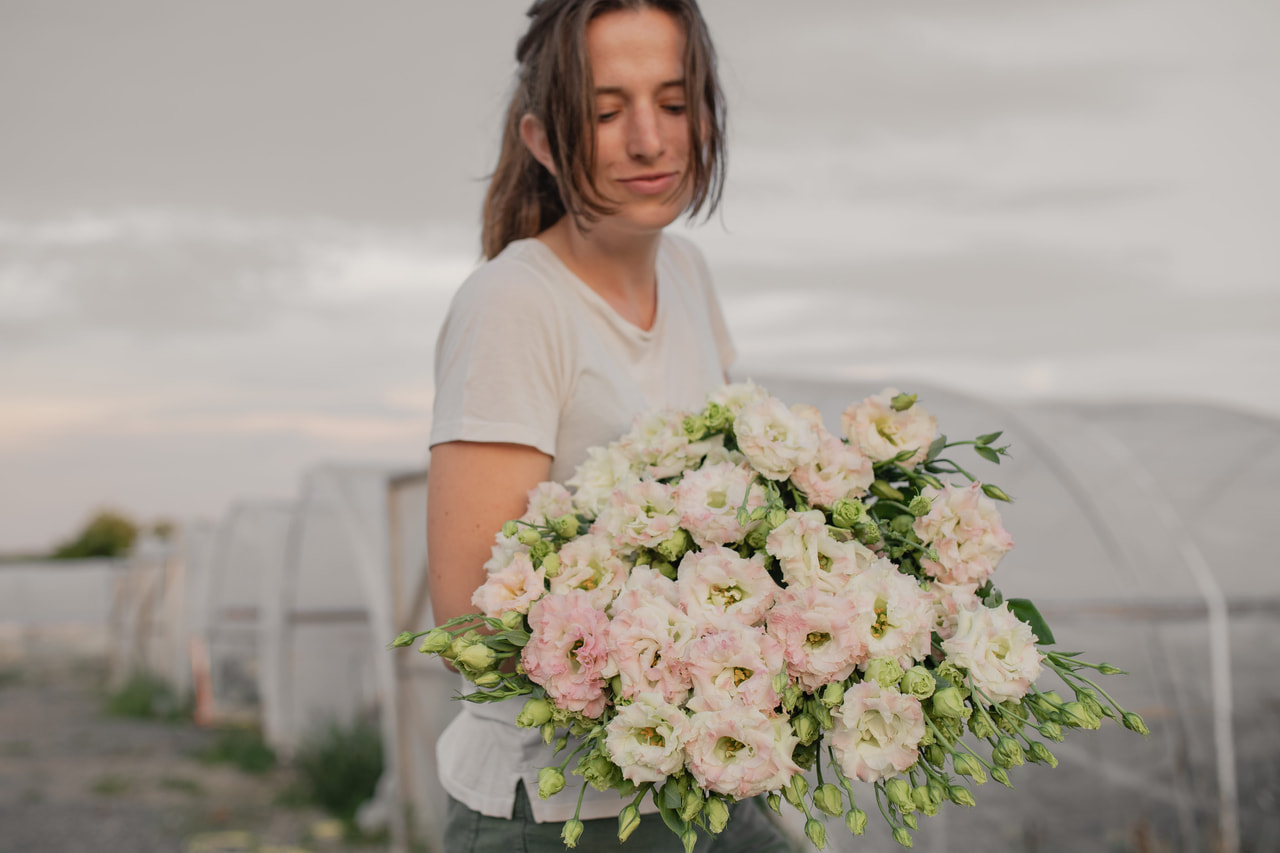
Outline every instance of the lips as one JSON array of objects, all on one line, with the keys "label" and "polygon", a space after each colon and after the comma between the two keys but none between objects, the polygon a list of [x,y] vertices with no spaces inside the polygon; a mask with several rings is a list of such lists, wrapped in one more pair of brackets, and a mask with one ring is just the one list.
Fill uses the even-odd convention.
[{"label": "lips", "polygon": [[653,195],[666,193],[673,189],[678,179],[678,172],[656,172],[639,175],[631,178],[621,179],[620,183],[633,192],[642,195]]}]

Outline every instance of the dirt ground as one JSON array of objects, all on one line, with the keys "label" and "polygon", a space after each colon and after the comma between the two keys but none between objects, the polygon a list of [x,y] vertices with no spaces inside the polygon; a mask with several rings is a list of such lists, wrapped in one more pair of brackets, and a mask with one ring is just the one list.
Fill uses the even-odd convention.
[{"label": "dirt ground", "polygon": [[103,666],[94,660],[0,667],[0,853],[81,853],[103,851],[129,853],[342,853],[377,850],[377,846],[354,846],[340,838],[341,827],[318,810],[281,804],[294,778],[282,767],[257,776],[244,773],[229,765],[204,763],[194,754],[209,746],[216,734],[190,724],[108,717],[104,713]]}]

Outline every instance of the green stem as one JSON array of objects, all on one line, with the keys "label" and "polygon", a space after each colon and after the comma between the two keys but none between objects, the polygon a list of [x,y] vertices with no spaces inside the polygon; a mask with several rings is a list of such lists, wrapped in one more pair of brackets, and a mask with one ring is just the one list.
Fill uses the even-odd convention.
[{"label": "green stem", "polygon": [[1125,713],[1125,709],[1109,695],[1110,694],[1090,679],[1079,675],[1075,673],[1062,670],[1055,663],[1051,663],[1051,668],[1053,668],[1064,681],[1068,681],[1068,676],[1091,688],[1104,698],[1121,714]]},{"label": "green stem", "polygon": [[892,827],[896,827],[897,823],[886,809],[882,799],[882,794],[883,788],[881,782],[877,781],[874,786],[876,803],[879,810],[886,822]]},{"label": "green stem", "polygon": [[951,459],[940,459],[934,459],[934,464],[945,463],[951,465],[953,470],[949,471],[945,471],[942,473],[958,473],[963,475],[968,478],[971,482],[976,482],[978,479],[961,467]]},{"label": "green stem", "polygon": [[584,799],[585,791],[587,788],[588,784],[585,780],[580,791],[575,810],[574,817],[575,820],[580,820],[580,811]]}]

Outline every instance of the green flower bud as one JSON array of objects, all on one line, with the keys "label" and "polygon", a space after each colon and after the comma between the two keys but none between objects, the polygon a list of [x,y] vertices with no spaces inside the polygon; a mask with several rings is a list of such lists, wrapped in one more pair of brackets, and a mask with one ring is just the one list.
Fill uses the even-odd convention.
[{"label": "green flower bud", "polygon": [[476,677],[473,682],[476,686],[487,689],[494,687],[501,683],[502,677],[500,673],[491,670]]},{"label": "green flower bud", "polygon": [[843,796],[839,788],[831,783],[825,783],[815,790],[812,799],[816,807],[830,816],[839,816],[844,813]]},{"label": "green flower bud", "polygon": [[986,780],[986,775],[980,762],[973,756],[967,753],[960,753],[953,756],[953,766],[956,773],[960,775],[969,776],[979,785],[984,784]]},{"label": "green flower bud", "polygon": [[935,691],[931,698],[931,705],[934,715],[957,720],[963,720],[968,718],[973,711],[965,704],[964,695],[957,687],[948,687]]},{"label": "green flower bud", "polygon": [[1000,730],[1009,734],[1016,734],[1022,731],[1029,713],[1020,701],[1007,700],[998,706],[1003,709],[1004,713],[997,713],[995,717],[996,725]]},{"label": "green flower bud", "polygon": [[968,789],[960,785],[951,785],[948,790],[948,796],[952,802],[958,805],[966,807],[972,807],[976,804],[972,794]]},{"label": "green flower bud", "polygon": [[770,792],[766,798],[767,805],[776,813],[781,814],[781,798],[779,794],[775,792]]},{"label": "green flower bud", "polygon": [[807,838],[819,849],[824,849],[827,841],[825,826],[818,820],[814,818],[808,818],[805,824],[804,831]]},{"label": "green flower bud", "polygon": [[785,671],[776,674],[772,680],[772,685],[774,692],[780,695],[785,691],[790,682],[789,677]]},{"label": "green flower bud", "polygon": [[797,808],[802,808],[802,800],[804,796],[808,791],[808,783],[804,776],[800,774],[795,774],[781,790],[783,795],[790,804]]},{"label": "green flower bud", "polygon": [[565,784],[565,779],[562,772],[557,767],[545,767],[538,770],[538,796],[542,799],[546,799],[562,790]]},{"label": "green flower bud", "polygon": [[1123,712],[1121,720],[1124,727],[1145,737],[1149,735],[1149,730],[1142,717],[1138,714],[1134,712]]},{"label": "green flower bud", "polygon": [[1101,663],[1098,667],[1099,672],[1104,675],[1127,674],[1125,671],[1107,663]]},{"label": "green flower bud", "polygon": [[766,511],[765,520],[765,524],[772,530],[782,525],[787,519],[787,512],[782,506],[772,506]]},{"label": "green flower bud", "polygon": [[690,826],[681,833],[681,840],[685,853],[693,853],[697,842],[697,835],[695,830]]},{"label": "green flower bud", "polygon": [[502,525],[501,533],[504,537],[513,538],[517,536],[519,532],[519,526],[515,520],[509,520]]},{"label": "green flower bud", "polygon": [[864,673],[864,680],[876,681],[882,688],[890,688],[895,687],[904,675],[902,668],[894,658],[875,658],[866,663]]},{"label": "green flower bud", "polygon": [[425,654],[440,654],[449,648],[452,641],[452,637],[449,632],[441,628],[436,628],[427,633],[419,647],[418,651]]},{"label": "green flower bud", "polygon": [[408,631],[403,631],[389,644],[389,648],[397,648],[406,647],[410,645],[415,641],[416,635]]},{"label": "green flower bud", "polygon": [[702,790],[696,786],[690,786],[684,794],[680,812],[681,819],[687,822],[693,820],[702,810],[704,806],[704,796]]},{"label": "green flower bud", "polygon": [[1058,742],[1065,740],[1060,727],[1056,722],[1045,722],[1039,726],[1039,732],[1046,738]]},{"label": "green flower bud", "polygon": [[664,558],[674,563],[686,552],[692,547],[692,540],[688,532],[681,528],[677,528],[669,537],[654,548]]},{"label": "green flower bud", "polygon": [[709,403],[703,414],[706,420],[708,430],[712,432],[721,432],[733,425],[734,417],[732,410],[718,403]]},{"label": "green flower bud", "polygon": [[869,489],[871,493],[879,498],[896,501],[901,501],[905,497],[902,492],[890,485],[886,480],[875,479]]},{"label": "green flower bud", "polygon": [[1018,742],[1007,736],[999,739],[993,751],[993,762],[1002,768],[1010,768],[1024,764],[1025,756],[1023,749]]},{"label": "green flower bud", "polygon": [[821,703],[828,708],[833,708],[842,704],[845,693],[845,688],[843,682],[833,682],[826,685],[823,689],[821,696]]},{"label": "green flower bud", "polygon": [[947,799],[948,795],[946,786],[939,780],[931,778],[928,783],[927,788],[931,800],[935,805],[940,805]]},{"label": "green flower bud", "polygon": [[677,567],[670,562],[665,560],[654,560],[651,565],[652,568],[658,571],[664,576],[671,580],[678,580],[678,572]]},{"label": "green flower bud", "polygon": [[913,842],[910,833],[905,827],[900,826],[893,829],[893,839],[902,846],[908,848],[913,847]]},{"label": "green flower bud", "polygon": [[728,805],[718,797],[713,796],[708,799],[704,808],[704,813],[707,818],[709,831],[713,834],[718,834],[723,831],[729,819],[730,813]]},{"label": "green flower bud", "polygon": [[545,540],[540,539],[530,546],[529,555],[531,562],[536,566],[540,566],[543,560],[547,558],[550,554],[554,553],[553,545]]},{"label": "green flower bud", "polygon": [[516,537],[519,543],[526,546],[531,547],[542,540],[541,534],[537,529],[526,526],[520,529]]},{"label": "green flower bud", "polygon": [[857,807],[853,807],[846,813],[845,818],[846,825],[848,829],[853,835],[858,836],[862,835],[866,828],[868,820],[866,813]]},{"label": "green flower bud", "polygon": [[947,753],[939,744],[933,743],[926,747],[924,755],[926,761],[936,767],[941,767],[945,762]]},{"label": "green flower bud", "polygon": [[618,838],[620,842],[625,842],[640,824],[640,817],[637,807],[633,804],[629,804],[623,808],[618,818],[619,827],[618,832]]},{"label": "green flower bud", "polygon": [[956,743],[964,734],[964,725],[961,719],[946,717],[934,717],[935,727],[940,730],[945,739],[945,743]]},{"label": "green flower bud", "polygon": [[939,682],[946,682],[946,686],[952,686],[961,691],[966,698],[969,694],[969,689],[965,686],[967,679],[965,672],[950,661],[944,661],[936,667],[934,673]]},{"label": "green flower bud", "polygon": [[783,693],[782,700],[784,708],[789,712],[793,710],[797,707],[804,696],[804,692],[797,684],[789,684]]},{"label": "green flower bud", "polygon": [[994,767],[991,772],[992,778],[1001,784],[1011,789],[1013,788],[1005,769],[1000,767]]},{"label": "green flower bud", "polygon": [[1106,711],[1098,701],[1096,695],[1091,690],[1085,689],[1076,691],[1077,700],[1081,702],[1090,713],[1093,716],[1099,719],[1106,715]]},{"label": "green flower bud", "polygon": [[892,398],[890,402],[892,410],[900,412],[908,410],[914,405],[917,399],[917,395],[904,393],[899,393]]},{"label": "green flower bud", "polygon": [[977,737],[981,739],[985,739],[991,737],[995,732],[995,728],[987,714],[983,713],[976,713],[971,716],[968,722],[970,731]]},{"label": "green flower bud", "polygon": [[560,574],[561,568],[561,561],[557,553],[553,552],[543,557],[540,564],[547,578],[555,578]]},{"label": "green flower bud", "polygon": [[922,701],[929,698],[934,694],[937,684],[935,679],[928,669],[920,665],[913,666],[905,672],[899,685],[899,691],[911,695]]},{"label": "green flower bud", "polygon": [[706,416],[703,414],[685,416],[682,425],[683,430],[687,437],[692,441],[698,441],[705,437],[708,432]]},{"label": "green flower bud", "polygon": [[806,746],[814,742],[821,733],[818,725],[816,721],[813,717],[807,714],[802,714],[793,719],[792,724],[793,731],[799,739],[800,743]]},{"label": "green flower bud", "polygon": [[562,539],[572,539],[578,536],[581,531],[581,526],[580,521],[577,516],[571,513],[567,513],[551,520],[550,525],[554,533]]},{"label": "green flower bud", "polygon": [[1100,728],[1101,722],[1099,718],[1092,714],[1088,708],[1080,701],[1068,702],[1061,710],[1062,720],[1066,726],[1092,730]]},{"label": "green flower bud", "polygon": [[994,484],[984,483],[981,488],[984,494],[991,499],[1006,502],[1012,502],[1012,498],[1000,488]]},{"label": "green flower bud", "polygon": [[846,499],[841,499],[836,501],[831,510],[832,516],[832,525],[842,529],[851,529],[866,518],[865,506],[859,501]]},{"label": "green flower bud", "polygon": [[1044,744],[1037,741],[1032,741],[1029,746],[1028,758],[1032,761],[1037,763],[1046,764],[1052,768],[1057,766],[1058,762],[1056,758]]},{"label": "green flower bud", "polygon": [[912,799],[912,789],[910,784],[905,778],[898,776],[888,779],[884,784],[884,790],[891,803],[904,813],[909,813],[914,807]]},{"label": "green flower bud", "polygon": [[568,742],[568,735],[562,735],[561,737],[557,738],[553,747],[553,752],[557,753],[567,748]]},{"label": "green flower bud", "polygon": [[571,848],[575,848],[584,830],[584,824],[579,818],[572,818],[566,822],[562,830],[562,840],[566,847]]},{"label": "green flower bud", "polygon": [[550,745],[554,736],[556,729],[556,723],[552,720],[543,724],[541,728],[541,734],[544,743]]},{"label": "green flower bud", "polygon": [[880,542],[882,538],[882,534],[878,526],[873,522],[866,523],[857,525],[854,532],[862,543],[868,546],[872,546]]},{"label": "green flower bud", "polygon": [[931,509],[931,499],[923,495],[918,495],[912,499],[908,505],[908,509],[912,516],[917,517],[922,517],[928,514]]},{"label": "green flower bud", "polygon": [[900,535],[905,536],[913,529],[914,517],[908,514],[900,514],[892,518],[889,525],[892,531]]},{"label": "green flower bud", "polygon": [[574,771],[582,775],[584,779],[596,789],[603,792],[609,790],[614,787],[616,782],[622,779],[620,768],[615,765],[603,754],[596,752],[579,761]]},{"label": "green flower bud", "polygon": [[810,745],[799,744],[792,752],[792,761],[803,770],[809,770],[813,768],[818,756],[818,750],[820,741],[816,740]]},{"label": "green flower bud", "polygon": [[917,819],[914,814],[905,814],[901,817],[903,824],[913,830],[917,829],[918,825]]},{"label": "green flower bud", "polygon": [[483,643],[477,642],[464,648],[455,659],[455,663],[461,668],[465,669],[477,674],[485,672],[492,668],[496,660],[495,652]]},{"label": "green flower bud", "polygon": [[767,536],[771,532],[767,525],[760,524],[749,531],[745,540],[746,544],[754,551],[764,551],[767,546]]},{"label": "green flower bud", "polygon": [[923,812],[934,808],[934,804],[927,786],[922,785],[911,788],[911,799],[915,809]]}]

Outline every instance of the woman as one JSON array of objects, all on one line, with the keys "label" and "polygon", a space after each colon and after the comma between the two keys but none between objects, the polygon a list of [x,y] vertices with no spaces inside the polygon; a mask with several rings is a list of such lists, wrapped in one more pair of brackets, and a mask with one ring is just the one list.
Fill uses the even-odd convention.
[{"label": "woman", "polygon": [[[523,515],[527,491],[543,480],[566,481],[592,445],[602,445],[624,434],[636,413],[655,406],[702,407],[706,393],[722,381],[734,354],[701,257],[689,243],[662,233],[680,214],[715,210],[723,178],[723,107],[710,39],[695,0],[540,0],[529,10],[530,27],[516,48],[520,71],[484,213],[483,247],[488,261],[460,287],[438,340],[428,523],[431,594],[437,623],[474,610],[470,596],[482,582],[494,535],[506,520]],[[575,813],[576,790],[544,801],[535,797],[537,768],[554,762],[538,733],[514,726],[520,702],[464,706],[437,746],[442,783],[452,798],[445,845],[448,851],[562,849],[561,825]],[[752,803],[743,803],[719,839],[701,838],[699,850],[787,850],[780,836]],[[616,815],[625,803],[614,793],[590,789],[580,812],[587,825],[578,849],[618,850]],[[645,819],[623,850],[682,850],[679,839],[656,816]]]}]

